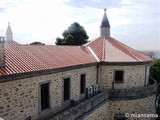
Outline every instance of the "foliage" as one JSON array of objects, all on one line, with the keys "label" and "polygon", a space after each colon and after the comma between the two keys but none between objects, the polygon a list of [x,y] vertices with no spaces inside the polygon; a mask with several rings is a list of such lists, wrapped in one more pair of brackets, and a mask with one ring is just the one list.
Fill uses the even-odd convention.
[{"label": "foliage", "polygon": [[159,84],[160,82],[160,60],[154,60],[151,65],[150,72],[151,76],[155,79],[156,79]]},{"label": "foliage", "polygon": [[150,72],[151,77],[152,77],[156,80],[157,80],[158,85],[159,83],[158,88],[158,93],[160,93],[160,60],[154,60],[151,65]]},{"label": "foliage", "polygon": [[68,27],[68,29],[63,32],[62,35],[64,38],[61,38],[57,37],[56,39],[56,43],[54,44],[59,45],[74,45],[78,46],[84,44],[88,42],[88,38],[89,38],[83,26],[82,27],[79,23],[75,22],[72,24],[70,24],[72,25]]},{"label": "foliage", "polygon": [[38,42],[34,42],[30,43],[30,45],[46,45],[44,43]]}]

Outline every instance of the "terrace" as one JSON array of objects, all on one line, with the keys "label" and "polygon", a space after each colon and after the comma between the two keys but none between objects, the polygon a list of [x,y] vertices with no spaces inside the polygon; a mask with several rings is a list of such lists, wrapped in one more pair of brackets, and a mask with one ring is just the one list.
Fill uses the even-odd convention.
[{"label": "terrace", "polygon": [[49,117],[43,117],[39,119],[48,119],[50,120],[57,119],[55,120],[68,119],[72,120],[77,119],[81,119],[93,111],[97,108],[104,104],[110,100],[125,100],[125,99],[129,100],[134,99],[145,98],[145,97],[153,95],[157,93],[157,83],[154,79],[150,78],[149,83],[147,86],[143,87],[136,88],[130,89],[111,89],[109,90],[107,89],[98,93],[98,94],[88,99],[86,99],[82,101],[77,105],[71,105],[69,108],[62,110],[55,114],[49,115],[47,116]]}]

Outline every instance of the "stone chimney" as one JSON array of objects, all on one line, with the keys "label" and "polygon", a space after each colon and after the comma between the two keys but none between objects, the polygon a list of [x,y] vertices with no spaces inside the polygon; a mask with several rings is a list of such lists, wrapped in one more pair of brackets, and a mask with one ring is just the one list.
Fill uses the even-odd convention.
[{"label": "stone chimney", "polygon": [[0,67],[5,66],[5,58],[4,47],[5,39],[4,41],[5,37],[1,37],[0,35]]}]

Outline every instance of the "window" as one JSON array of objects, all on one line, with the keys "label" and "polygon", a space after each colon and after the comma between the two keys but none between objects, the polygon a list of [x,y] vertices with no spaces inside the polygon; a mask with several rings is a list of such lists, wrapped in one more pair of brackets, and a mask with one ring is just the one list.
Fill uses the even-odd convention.
[{"label": "window", "polygon": [[119,83],[123,82],[124,71],[120,70],[116,70],[115,73],[115,82]]},{"label": "window", "polygon": [[70,78],[65,78],[64,81],[64,96],[63,94],[64,101],[71,99],[70,98]]},{"label": "window", "polygon": [[40,87],[41,91],[41,111],[45,110],[45,109],[49,108],[50,104],[49,106],[49,83],[44,83],[46,84],[41,84],[41,89]]},{"label": "window", "polygon": [[80,92],[81,94],[85,93],[85,80],[86,82],[85,78],[86,80],[86,75],[84,74],[83,73],[80,77]]}]

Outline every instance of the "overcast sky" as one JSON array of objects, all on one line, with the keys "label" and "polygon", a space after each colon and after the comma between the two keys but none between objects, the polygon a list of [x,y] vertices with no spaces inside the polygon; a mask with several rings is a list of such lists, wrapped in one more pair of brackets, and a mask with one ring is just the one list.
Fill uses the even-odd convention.
[{"label": "overcast sky", "polygon": [[8,22],[10,22],[13,33],[14,40],[22,44],[28,44],[34,41],[38,41],[42,42],[46,44],[54,44],[57,37],[61,37],[62,32],[70,26],[75,21],[79,23],[84,27],[87,32],[91,41],[99,36],[99,29],[100,25],[103,15],[103,9],[107,7],[107,14],[110,22],[111,30],[111,36],[128,45],[136,49],[145,49],[149,50],[154,49],[160,49],[160,0],[0,0],[0,36],[4,36],[7,28]]}]

